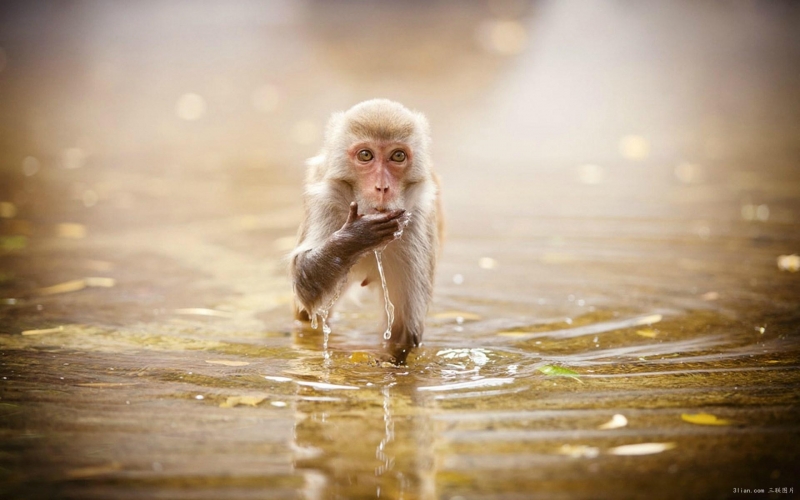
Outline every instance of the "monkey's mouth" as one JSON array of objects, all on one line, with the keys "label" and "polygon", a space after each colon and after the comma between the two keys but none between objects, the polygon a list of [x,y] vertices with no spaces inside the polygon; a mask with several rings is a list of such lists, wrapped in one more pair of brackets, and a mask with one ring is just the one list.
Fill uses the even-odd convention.
[{"label": "monkey's mouth", "polygon": [[390,210],[389,207],[385,206],[373,206],[368,209],[368,213],[375,214],[388,212]]}]

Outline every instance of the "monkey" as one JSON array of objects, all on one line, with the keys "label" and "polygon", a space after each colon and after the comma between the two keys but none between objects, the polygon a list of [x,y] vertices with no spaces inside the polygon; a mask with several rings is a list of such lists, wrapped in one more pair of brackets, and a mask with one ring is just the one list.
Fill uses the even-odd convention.
[{"label": "monkey", "polygon": [[398,365],[405,364],[409,352],[420,344],[424,329],[424,322],[432,297],[436,265],[443,229],[439,180],[431,166],[429,125],[425,116],[391,100],[373,99],[358,104],[344,112],[334,113],[328,121],[321,153],[307,162],[302,220],[299,227],[296,246],[289,256],[289,265],[294,294],[294,313],[297,320],[308,321],[321,310],[326,315],[338,297],[340,289],[359,283],[375,290],[382,287],[374,249],[383,249],[382,258],[390,301],[395,305],[395,317],[390,336],[383,344],[383,358]]}]

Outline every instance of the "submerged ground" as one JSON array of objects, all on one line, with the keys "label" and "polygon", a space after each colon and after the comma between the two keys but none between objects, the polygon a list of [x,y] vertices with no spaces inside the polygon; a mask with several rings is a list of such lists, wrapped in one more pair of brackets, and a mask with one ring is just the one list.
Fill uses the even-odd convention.
[{"label": "submerged ground", "polygon": [[[800,275],[794,255],[800,252],[799,12],[791,3],[572,6],[568,4],[496,2],[397,6],[323,2],[256,4],[42,4],[26,2],[1,7],[0,27],[0,494],[3,498],[548,498],[792,498],[800,486]],[[430,115],[449,228],[423,344],[402,368],[376,364],[382,329],[380,301],[348,299],[334,318],[327,361],[320,332],[292,323],[285,261],[301,214],[302,159],[315,153],[327,115],[374,95],[395,98]]]}]

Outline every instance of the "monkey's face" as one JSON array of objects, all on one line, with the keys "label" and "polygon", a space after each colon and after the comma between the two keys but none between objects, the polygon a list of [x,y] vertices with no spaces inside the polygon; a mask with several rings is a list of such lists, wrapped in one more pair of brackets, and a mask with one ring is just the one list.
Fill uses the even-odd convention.
[{"label": "monkey's face", "polygon": [[403,195],[404,179],[412,160],[412,152],[407,144],[394,141],[360,141],[352,145],[348,150],[348,158],[357,178],[356,200],[364,213],[373,213],[404,208],[404,199]]}]

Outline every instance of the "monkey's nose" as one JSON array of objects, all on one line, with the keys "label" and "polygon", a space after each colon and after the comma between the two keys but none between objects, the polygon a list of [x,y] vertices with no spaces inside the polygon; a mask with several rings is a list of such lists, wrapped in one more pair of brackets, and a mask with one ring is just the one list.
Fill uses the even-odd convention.
[{"label": "monkey's nose", "polygon": [[376,186],[375,189],[379,192],[383,194],[386,194],[388,191],[389,187],[383,187],[383,188]]}]

